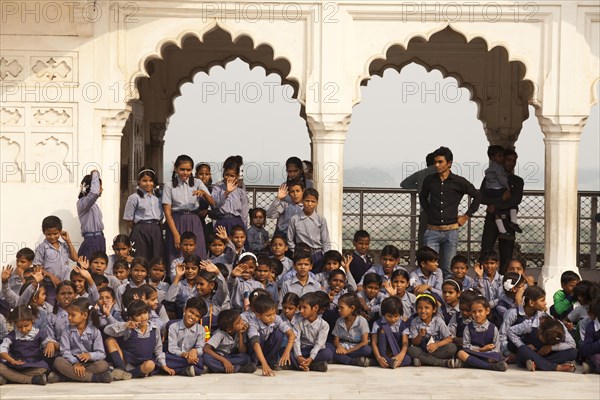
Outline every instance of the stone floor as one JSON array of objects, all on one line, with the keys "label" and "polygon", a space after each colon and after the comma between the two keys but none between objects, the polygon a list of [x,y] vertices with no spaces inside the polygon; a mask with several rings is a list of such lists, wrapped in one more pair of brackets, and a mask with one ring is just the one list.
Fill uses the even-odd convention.
[{"label": "stone floor", "polygon": [[0,400],[22,399],[26,400],[77,399],[141,399],[146,400],[165,399],[312,399],[420,399],[513,399],[600,399],[600,375],[582,375],[579,370],[574,374],[554,372],[529,372],[512,366],[506,373],[464,369],[453,370],[429,367],[416,368],[412,367],[390,370],[332,365],[327,373],[283,371],[270,378],[260,376],[260,370],[253,375],[243,374],[234,375],[212,374],[194,378],[160,376],[139,380],[101,384],[61,383],[46,386],[20,385],[5,385],[0,387]]}]

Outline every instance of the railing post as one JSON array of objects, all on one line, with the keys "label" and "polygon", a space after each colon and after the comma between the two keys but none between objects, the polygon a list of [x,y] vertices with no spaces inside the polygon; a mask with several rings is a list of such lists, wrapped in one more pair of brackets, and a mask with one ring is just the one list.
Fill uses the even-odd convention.
[{"label": "railing post", "polygon": [[359,211],[359,229],[363,230],[364,229],[363,225],[364,211],[364,191],[362,190],[360,190],[359,195],[359,202],[360,206]]},{"label": "railing post", "polygon": [[597,230],[598,224],[595,220],[595,216],[598,212],[598,196],[591,196],[591,218],[590,241],[590,268],[596,268],[597,259],[598,243]]},{"label": "railing post", "polygon": [[582,251],[581,250],[581,234],[582,230],[581,225],[581,215],[582,197],[580,193],[578,193],[577,196],[577,232],[577,242],[576,246],[577,254],[576,258],[577,262],[577,266],[580,267],[582,262],[581,255]]},{"label": "railing post", "polygon": [[416,264],[416,259],[417,235],[417,192],[415,191],[410,193],[411,204],[410,207],[410,237],[409,244],[410,242],[409,253],[409,262],[412,267]]}]

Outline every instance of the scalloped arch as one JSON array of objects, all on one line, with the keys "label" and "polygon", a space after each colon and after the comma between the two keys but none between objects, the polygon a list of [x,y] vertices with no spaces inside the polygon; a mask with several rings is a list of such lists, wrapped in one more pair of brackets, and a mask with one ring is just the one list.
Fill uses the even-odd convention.
[{"label": "scalloped arch", "polygon": [[[276,73],[281,77],[282,84],[290,84],[294,89],[294,96],[303,106],[304,100],[300,95],[301,79],[291,73],[292,60],[284,54],[278,54],[274,46],[266,41],[259,41],[251,31],[241,30],[236,31],[225,24],[215,21],[200,30],[185,30],[181,32],[174,38],[165,38],[156,45],[155,50],[140,58],[137,71],[133,73],[129,81],[132,91],[130,101],[140,100],[139,86],[141,79],[151,79],[151,72],[147,72],[149,63],[156,60],[165,61],[165,50],[172,46],[184,51],[184,42],[190,38],[196,38],[202,45],[208,34],[221,30],[231,38],[231,42],[235,47],[239,41],[246,38],[251,41],[253,50],[258,50],[265,45],[273,54],[272,63],[285,62],[289,67],[285,73],[275,67],[270,66],[257,60],[251,60],[247,58],[238,56],[232,56],[210,62],[206,66],[194,68],[185,76],[179,79],[178,88],[171,98],[171,102],[181,94],[181,85],[192,81],[195,74],[202,71],[208,72],[212,67],[219,65],[223,67],[237,57],[250,65],[251,69],[260,66],[265,69],[267,74]],[[170,115],[173,110],[171,105]]]},{"label": "scalloped arch", "polygon": [[[481,40],[486,46],[487,52],[491,52],[494,48],[500,48],[507,53],[507,62],[511,63],[516,62],[523,64],[525,74],[519,79],[524,80],[527,78],[528,64],[527,60],[511,54],[507,43],[499,40],[493,41],[488,41],[483,35],[471,34],[467,31],[456,27],[449,23],[439,25],[424,33],[418,32],[408,38],[404,41],[398,40],[393,40],[386,43],[382,48],[382,52],[375,54],[368,58],[364,65],[362,74],[358,76],[357,87],[357,95],[352,105],[354,106],[360,102],[360,86],[366,86],[372,75],[382,75],[371,72],[371,65],[378,60],[386,60],[388,52],[393,46],[398,46],[407,51],[411,43],[416,40],[421,39],[426,42],[430,42],[432,37],[448,29],[462,36],[465,40],[465,44],[470,44],[476,40]],[[455,77],[451,74],[461,75],[456,72],[452,72],[447,75],[437,66],[432,66],[432,68],[440,71],[445,76]],[[528,101],[533,102],[533,97]],[[390,66],[385,69],[394,67]]]}]

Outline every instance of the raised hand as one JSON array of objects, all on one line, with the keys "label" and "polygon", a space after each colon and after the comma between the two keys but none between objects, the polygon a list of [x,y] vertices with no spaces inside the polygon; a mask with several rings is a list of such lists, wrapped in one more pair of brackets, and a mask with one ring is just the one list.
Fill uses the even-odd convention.
[{"label": "raised hand", "polygon": [[228,194],[234,191],[238,186],[238,180],[237,178],[229,177],[231,178],[227,178],[225,182],[226,184],[226,191]]},{"label": "raised hand", "polygon": [[215,235],[219,238],[225,241],[229,240],[228,239],[228,237],[226,229],[222,226],[217,226]]},{"label": "raised hand", "polygon": [[60,234],[63,240],[68,243],[71,241],[70,238],[70,237],[67,231],[61,231]]},{"label": "raised hand", "polygon": [[89,260],[84,256],[80,256],[77,261],[80,267],[87,270],[88,268],[89,270]]},{"label": "raised hand", "polygon": [[350,265],[353,259],[352,255],[351,254],[347,254],[343,257],[341,265],[342,267],[346,272],[348,274],[350,270]]},{"label": "raised hand", "polygon": [[1,275],[1,279],[3,282],[7,282],[9,279],[14,269],[11,265],[5,265],[7,266],[3,267]]},{"label": "raised hand", "polygon": [[206,260],[200,262],[200,269],[202,270],[206,270],[206,271],[218,274],[220,273],[220,271],[217,266],[210,261]]},{"label": "raised hand", "polygon": [[177,277],[181,278],[185,273],[185,264],[181,263],[180,263],[176,265],[176,277]]},{"label": "raised hand", "polygon": [[280,200],[284,199],[288,194],[289,193],[288,188],[286,183],[284,183],[279,187],[277,195],[277,199]]},{"label": "raised hand", "polygon": [[397,294],[397,290],[394,286],[391,281],[386,281],[383,285],[385,290],[389,293],[390,296],[394,296]]},{"label": "raised hand", "polygon": [[476,262],[474,266],[474,271],[479,279],[483,277],[483,268],[480,263]]},{"label": "raised hand", "polygon": [[40,282],[44,279],[44,271],[42,267],[40,266],[36,266],[35,268],[34,266],[34,271],[32,275],[38,284]]}]

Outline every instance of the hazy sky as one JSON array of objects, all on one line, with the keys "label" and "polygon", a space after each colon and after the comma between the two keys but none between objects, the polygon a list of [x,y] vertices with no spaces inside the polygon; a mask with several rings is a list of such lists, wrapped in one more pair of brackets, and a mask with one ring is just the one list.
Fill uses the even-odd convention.
[{"label": "hazy sky", "polygon": [[[454,78],[443,79],[441,73],[434,71],[430,73],[420,66],[411,63],[400,71],[386,70],[383,78],[373,77],[367,87],[362,87],[362,100],[354,109],[345,146],[345,185],[350,186],[398,187],[401,180],[423,164],[427,153],[442,145],[450,147],[454,154],[454,171],[468,178],[478,186],[487,162],[486,150],[488,145],[481,122],[476,118],[476,104],[470,101],[468,89],[458,88]],[[171,118],[165,139],[165,171],[170,170],[173,161],[179,153],[188,153],[196,161],[222,162],[228,155],[239,154],[244,157],[247,183],[278,184],[283,180],[284,161],[292,154],[307,160],[310,156],[309,139],[305,122],[299,115],[299,103],[291,98],[292,88],[278,85],[280,78],[276,73],[265,76],[265,70],[259,67],[251,71],[248,65],[238,59],[223,68],[213,67],[209,75],[199,72],[192,83],[183,84],[181,97],[175,100],[175,113]],[[515,148],[519,154],[518,174],[524,178],[527,189],[543,189],[544,142],[542,133],[531,106],[530,116],[524,125]],[[600,190],[600,151],[599,106],[594,105],[581,139],[579,169],[579,187],[584,190]]]}]

